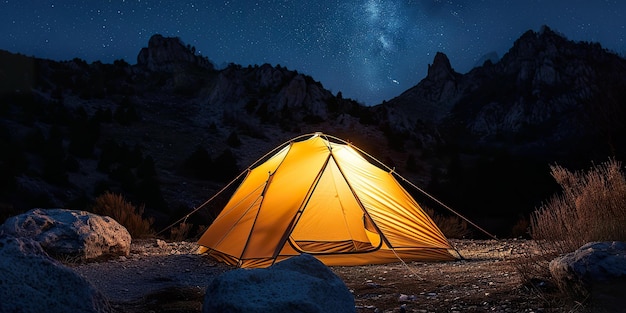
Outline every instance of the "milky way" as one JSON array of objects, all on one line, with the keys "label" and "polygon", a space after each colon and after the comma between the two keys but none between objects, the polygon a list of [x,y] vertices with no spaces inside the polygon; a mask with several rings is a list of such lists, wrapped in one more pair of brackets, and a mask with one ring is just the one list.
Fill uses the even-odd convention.
[{"label": "milky way", "polygon": [[599,42],[606,48],[622,55],[626,53],[625,33],[626,1],[595,1],[487,0],[483,1],[461,0],[411,0],[389,1],[378,0],[302,1],[279,0],[177,1],[130,0],[108,1],[50,1],[38,0],[16,1],[0,1],[0,49],[57,60],[66,60],[76,57],[92,62],[97,60],[108,63],[121,58],[134,65],[139,51],[154,33],[178,37],[214,62],[219,67],[232,62],[244,65],[268,63],[283,66],[312,76],[334,93],[341,91],[343,95],[371,105],[390,99],[419,82],[425,76],[428,65],[438,51],[446,53],[457,72],[467,72],[487,53],[495,52],[501,57],[526,30],[538,30],[545,24],[570,39]]}]

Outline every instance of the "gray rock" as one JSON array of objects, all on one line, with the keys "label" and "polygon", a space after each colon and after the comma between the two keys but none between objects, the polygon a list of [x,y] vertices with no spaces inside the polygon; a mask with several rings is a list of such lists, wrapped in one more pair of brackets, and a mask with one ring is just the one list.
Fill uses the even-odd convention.
[{"label": "gray rock", "polygon": [[0,226],[0,232],[14,236],[30,238],[38,242],[47,253],[54,257],[64,257],[69,256],[84,259],[123,255],[128,256],[130,252],[131,237],[127,230],[112,218],[96,215],[88,212],[62,209],[34,209],[25,213],[7,219],[4,224]]},{"label": "gray rock", "polygon": [[304,254],[278,263],[266,269],[238,269],[223,274],[214,279],[206,289],[203,307],[203,313],[218,312],[244,312],[248,313],[293,312],[311,313],[356,312],[353,296],[343,282],[327,267],[317,259],[309,255]]},{"label": "gray rock", "polygon": [[559,288],[583,299],[589,297],[591,305],[595,311],[605,311],[614,312],[623,311],[626,303],[626,242],[594,242],[586,244],[574,252],[565,255],[550,261],[549,269]]},{"label": "gray rock", "polygon": [[20,312],[24,313],[35,312],[103,312],[112,312],[111,307],[103,295],[99,292],[81,276],[48,256],[37,242],[26,238],[17,238],[6,235],[0,235],[0,300],[0,312]]}]

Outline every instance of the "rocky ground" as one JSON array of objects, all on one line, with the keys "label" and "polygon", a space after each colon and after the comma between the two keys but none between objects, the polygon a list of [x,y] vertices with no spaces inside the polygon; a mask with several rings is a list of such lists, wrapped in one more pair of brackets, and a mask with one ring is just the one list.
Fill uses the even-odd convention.
[{"label": "rocky ground", "polygon": [[[553,288],[546,288],[543,282],[536,284],[544,287],[533,286],[523,280],[517,265],[533,255],[540,253],[533,241],[521,240],[482,241],[474,240],[454,240],[453,244],[465,259],[456,261],[431,263],[419,262],[332,268],[354,294],[357,312],[572,312],[572,304]],[[70,264],[73,268],[84,276],[108,297],[114,306],[121,312],[200,312],[205,288],[213,277],[234,268],[216,262],[205,256],[196,254],[197,244],[190,242],[168,242],[153,239],[136,241],[132,245],[130,256],[96,263]]]}]

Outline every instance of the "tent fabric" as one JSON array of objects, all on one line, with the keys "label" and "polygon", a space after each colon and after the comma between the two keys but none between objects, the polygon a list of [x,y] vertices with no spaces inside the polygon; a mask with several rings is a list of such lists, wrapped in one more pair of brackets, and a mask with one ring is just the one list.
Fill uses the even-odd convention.
[{"label": "tent fabric", "polygon": [[248,170],[246,177],[212,224],[198,241],[202,249],[217,260],[242,267],[266,267],[285,259],[303,253],[311,253],[327,265],[355,265],[387,263],[401,260],[451,260],[456,258],[449,252],[452,248],[448,241],[431,219],[394,177],[392,173],[379,168],[368,161],[350,144],[332,141],[325,135],[318,133],[301,141],[293,141],[258,166]]}]

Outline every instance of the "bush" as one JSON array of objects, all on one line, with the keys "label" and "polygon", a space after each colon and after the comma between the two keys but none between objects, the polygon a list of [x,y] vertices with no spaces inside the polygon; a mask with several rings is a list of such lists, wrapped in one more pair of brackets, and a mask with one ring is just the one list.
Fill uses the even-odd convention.
[{"label": "bush", "polygon": [[105,192],[105,193],[96,198],[95,204],[93,208],[93,212],[100,215],[111,217],[125,227],[133,238],[138,237],[147,237],[154,234],[152,227],[153,219],[144,219],[143,217],[144,207],[135,208],[132,204],[128,202],[120,195],[109,192]]},{"label": "bush", "polygon": [[190,231],[193,225],[189,223],[185,222],[181,222],[177,227],[172,227],[172,228],[170,232],[170,238],[172,241],[179,242],[184,240],[188,238],[189,236]]},{"label": "bush", "polygon": [[555,253],[566,253],[574,251],[586,243],[593,241],[626,240],[626,179],[620,162],[612,159],[599,165],[595,165],[587,171],[581,171],[573,172],[557,165],[551,167],[551,174],[562,188],[562,193],[553,197],[532,214],[531,219],[530,231],[533,239],[545,241]]},{"label": "bush", "polygon": [[452,238],[461,239],[471,234],[471,232],[468,228],[467,222],[459,217],[455,216],[449,216],[437,214],[431,208],[423,207],[424,211],[431,217],[437,226],[447,238]]},{"label": "bush", "polygon": [[[549,264],[556,256],[574,251],[586,243],[592,241],[599,241],[626,240],[626,229],[622,227],[626,222],[626,181],[621,163],[613,159],[593,167],[586,171],[570,171],[558,165],[551,166],[551,174],[561,187],[563,192],[554,196],[536,210],[530,217],[530,234],[536,244],[540,253],[528,253],[527,257],[521,258],[516,267],[524,283],[545,296],[546,286],[555,286],[549,271]],[[577,294],[564,293],[575,303],[570,305],[577,307],[584,303]],[[557,296],[551,301],[559,301],[561,306],[569,305]]]}]

